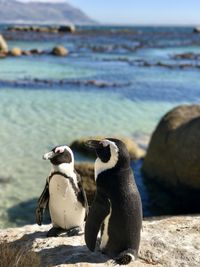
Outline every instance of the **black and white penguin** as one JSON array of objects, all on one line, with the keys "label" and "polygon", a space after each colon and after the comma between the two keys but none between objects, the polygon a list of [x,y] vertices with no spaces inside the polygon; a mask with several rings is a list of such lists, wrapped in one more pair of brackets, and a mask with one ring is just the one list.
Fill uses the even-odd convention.
[{"label": "black and white penguin", "polygon": [[87,247],[92,251],[95,250],[98,232],[101,228],[100,250],[115,260],[116,264],[127,264],[136,259],[138,254],[140,239],[140,235],[142,224],[142,205],[140,195],[138,191],[130,164],[130,156],[124,143],[117,139],[109,138],[101,141],[92,140],[88,140],[85,145],[96,150],[97,158],[95,162],[95,177],[97,188],[95,198],[90,209],[86,222],[85,229],[85,239]]},{"label": "black and white penguin", "polygon": [[79,231],[83,225],[83,223],[87,213],[88,207],[86,195],[82,186],[81,176],[75,171],[74,166],[74,156],[72,150],[67,146],[57,146],[48,153],[44,154],[43,159],[48,160],[52,163],[52,170],[46,181],[45,187],[38,201],[38,204],[36,210],[36,221],[38,225],[42,224],[44,210],[45,210],[48,204],[49,207],[50,215],[53,226],[48,232],[47,235],[48,237],[53,236],[57,236],[64,231],[66,231],[68,236],[76,235]]}]

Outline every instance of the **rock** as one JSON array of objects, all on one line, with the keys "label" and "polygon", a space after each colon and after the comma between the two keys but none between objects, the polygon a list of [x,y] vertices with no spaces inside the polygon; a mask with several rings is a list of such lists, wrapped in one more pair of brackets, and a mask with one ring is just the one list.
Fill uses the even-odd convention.
[{"label": "rock", "polygon": [[42,54],[44,52],[42,50],[36,49],[31,49],[30,52],[32,54],[36,54],[37,55],[38,54]]},{"label": "rock", "polygon": [[58,28],[58,32],[62,32],[63,33],[68,32],[73,33],[77,30],[76,29],[75,25],[71,25],[73,24],[69,25],[61,26]]},{"label": "rock", "polygon": [[75,168],[80,175],[81,175],[83,182],[83,186],[85,190],[88,199],[88,203],[91,204],[93,200],[95,194],[96,188],[96,184],[94,180],[94,165],[93,163],[85,162],[87,163],[83,162],[85,163],[79,163],[75,164]]},{"label": "rock", "polygon": [[13,244],[1,243],[0,246],[0,266],[5,266],[9,267],[14,266],[29,266],[40,267],[40,259],[38,255],[34,252],[29,250],[28,252],[26,248],[27,247],[18,248],[12,245]]},{"label": "rock", "polygon": [[8,55],[6,53],[2,52],[0,52],[0,59],[3,58],[4,58]]},{"label": "rock", "polygon": [[15,47],[10,51],[10,55],[13,56],[18,57],[16,56],[21,56],[22,54],[22,50],[20,48],[16,47]]},{"label": "rock", "polygon": [[8,53],[8,46],[3,36],[1,34],[0,37],[0,54],[4,54]]},{"label": "rock", "polygon": [[31,52],[29,51],[22,51],[22,55],[29,56],[31,55]]},{"label": "rock", "polygon": [[[85,142],[90,139],[94,139],[101,140],[105,138],[106,137],[100,136],[97,136],[93,137],[87,137],[78,139],[71,143],[70,147],[75,150],[82,153],[87,156],[90,156],[95,157],[95,152],[89,149],[85,146]],[[130,155],[130,157],[133,161],[134,160],[142,158],[145,156],[145,151],[141,148],[130,138],[124,137],[119,137],[119,136],[115,138],[117,138],[122,140],[126,145]]]},{"label": "rock", "polygon": [[[200,233],[200,216],[179,216],[181,217],[158,218],[155,220],[144,221],[140,247],[139,258],[128,266],[132,267],[157,266],[173,266],[180,267],[184,266],[191,267],[200,267],[200,256],[199,252],[200,248],[200,241],[199,237]],[[51,225],[36,226],[38,225],[28,225],[23,227],[1,230],[0,235],[1,245],[7,242],[20,250],[26,248],[26,250],[35,252],[41,261],[41,267],[50,266],[68,266],[93,267],[113,266],[112,260],[108,258],[104,255],[97,251],[93,253],[89,251],[85,244],[83,234],[72,237],[61,236],[56,238],[46,238],[46,232],[50,229]],[[1,261],[1,254],[0,257],[0,266],[2,266]]]},{"label": "rock", "polygon": [[191,60],[196,60],[200,59],[200,54],[198,54],[190,52],[190,53],[177,54],[173,56],[174,59],[178,59]]},{"label": "rock", "polygon": [[193,31],[195,33],[200,33],[200,26],[198,26],[194,28]]},{"label": "rock", "polygon": [[0,184],[6,184],[11,182],[12,181],[12,177],[10,176],[6,177],[0,177]]},{"label": "rock", "polygon": [[25,26],[27,25],[21,26],[12,26],[7,28],[8,31],[15,32],[28,32],[45,33],[73,33],[77,30],[76,29],[75,25],[71,24],[69,25],[62,25],[58,27],[59,26],[46,26],[48,27],[42,26]]},{"label": "rock", "polygon": [[162,118],[152,136],[142,168],[143,172],[146,177],[154,179],[167,186],[174,189],[178,194],[178,190],[184,188],[187,190],[192,189],[196,189],[200,190],[200,105],[184,105],[173,109]]},{"label": "rock", "polygon": [[68,50],[62,46],[57,46],[53,48],[52,53],[53,55],[58,56],[67,56],[68,54]]}]

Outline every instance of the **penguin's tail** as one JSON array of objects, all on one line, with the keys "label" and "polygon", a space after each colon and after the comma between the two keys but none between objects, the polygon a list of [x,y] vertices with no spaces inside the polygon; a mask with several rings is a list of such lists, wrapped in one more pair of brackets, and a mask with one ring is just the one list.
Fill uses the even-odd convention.
[{"label": "penguin's tail", "polygon": [[119,265],[126,265],[130,263],[130,262],[135,260],[135,251],[130,249],[126,250],[120,253],[115,259],[115,263]]}]

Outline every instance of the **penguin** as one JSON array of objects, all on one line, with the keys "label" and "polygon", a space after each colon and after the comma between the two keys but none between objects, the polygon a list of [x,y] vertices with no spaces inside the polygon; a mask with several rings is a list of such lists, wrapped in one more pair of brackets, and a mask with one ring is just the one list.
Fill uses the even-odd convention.
[{"label": "penguin", "polygon": [[50,216],[53,227],[48,231],[47,235],[48,237],[57,236],[61,233],[66,231],[67,235],[70,236],[77,235],[81,229],[88,210],[88,205],[86,195],[84,190],[82,184],[81,178],[74,168],[74,156],[72,150],[68,146],[64,145],[65,146],[58,146],[54,148],[43,156],[43,160],[50,160],[52,166],[52,170],[47,178],[45,187],[38,201],[36,209],[36,221],[38,225],[41,225],[43,220],[43,214],[47,206],[49,207]]},{"label": "penguin", "polygon": [[137,258],[140,242],[140,236],[142,225],[142,205],[140,195],[135,182],[133,172],[130,166],[130,159],[128,151],[124,143],[120,140],[112,138],[108,138],[101,141],[93,140],[88,140],[85,145],[90,148],[96,151],[97,158],[95,162],[95,177],[97,189],[94,200],[89,211],[85,226],[85,241],[87,246],[91,251],[95,250],[98,233],[100,230],[100,250],[114,260],[116,264],[123,265],[129,264],[129,263]]}]

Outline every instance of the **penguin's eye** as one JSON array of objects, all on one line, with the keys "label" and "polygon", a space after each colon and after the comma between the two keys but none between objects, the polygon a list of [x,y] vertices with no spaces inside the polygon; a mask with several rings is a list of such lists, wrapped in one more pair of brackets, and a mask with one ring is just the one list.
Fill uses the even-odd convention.
[{"label": "penguin's eye", "polygon": [[63,153],[65,149],[61,147],[59,147],[55,149],[55,153]]}]

